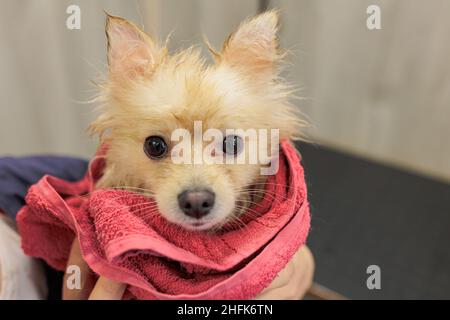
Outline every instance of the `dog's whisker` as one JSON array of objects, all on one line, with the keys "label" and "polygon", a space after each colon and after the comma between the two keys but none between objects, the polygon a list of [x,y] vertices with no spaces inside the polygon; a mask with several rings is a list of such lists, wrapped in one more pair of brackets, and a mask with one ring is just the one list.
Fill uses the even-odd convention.
[{"label": "dog's whisker", "polygon": [[154,194],[154,192],[152,190],[144,188],[129,186],[120,186],[120,185],[118,186],[108,187],[108,189],[112,189],[133,190],[145,191],[147,193]]}]

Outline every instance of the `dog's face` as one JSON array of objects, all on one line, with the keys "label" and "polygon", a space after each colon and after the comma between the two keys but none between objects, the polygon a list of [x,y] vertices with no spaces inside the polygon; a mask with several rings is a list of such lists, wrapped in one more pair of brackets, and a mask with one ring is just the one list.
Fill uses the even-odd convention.
[{"label": "dog's face", "polygon": [[[280,57],[276,39],[278,18],[276,12],[269,12],[246,22],[228,39],[220,53],[211,50],[215,59],[215,64],[206,65],[196,50],[188,49],[170,56],[164,46],[160,46],[130,22],[117,17],[107,17],[109,77],[103,86],[102,95],[105,101],[100,117],[91,125],[94,131],[104,135],[109,147],[107,154],[107,167],[97,187],[116,187],[142,193],[156,199],[157,207],[148,206],[150,211],[159,212],[168,220],[189,229],[196,230],[215,229],[234,219],[257,199],[258,190],[262,189],[264,181],[260,168],[268,164],[249,161],[254,150],[250,148],[249,138],[238,134],[227,134],[227,129],[249,130],[279,129],[279,138],[294,138],[302,124],[292,106],[287,102],[288,94],[286,87],[279,81],[276,63]],[[199,146],[212,159],[234,159],[238,164],[195,162],[194,155]],[[201,135],[211,129],[223,135],[215,140]],[[190,139],[174,140],[180,128],[190,134]],[[268,138],[269,156],[279,146]],[[198,135],[198,124],[202,129]],[[238,159],[248,159],[239,163]]]}]

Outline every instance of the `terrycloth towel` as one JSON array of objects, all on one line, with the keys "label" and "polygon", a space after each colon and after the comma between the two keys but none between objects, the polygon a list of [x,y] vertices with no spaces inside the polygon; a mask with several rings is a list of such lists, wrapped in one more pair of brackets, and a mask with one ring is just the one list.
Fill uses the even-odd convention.
[{"label": "terrycloth towel", "polygon": [[305,242],[309,230],[310,220],[303,169],[295,149],[289,142],[282,140],[278,173],[267,180],[264,198],[249,209],[249,214],[240,218],[246,224],[235,229],[227,228],[217,234],[189,231],[167,221],[152,209],[155,205],[154,201],[142,195],[123,190],[105,189],[94,190],[94,185],[100,176],[105,164],[102,150],[93,160],[88,173],[83,180],[74,183],[47,176],[31,187],[26,198],[27,205],[22,208],[17,217],[18,226],[22,239],[22,246],[26,254],[42,258],[56,269],[64,270],[74,236],[79,238],[82,254],[86,262],[95,273],[129,285],[124,298],[151,299],[251,299],[267,287],[297,251]]}]

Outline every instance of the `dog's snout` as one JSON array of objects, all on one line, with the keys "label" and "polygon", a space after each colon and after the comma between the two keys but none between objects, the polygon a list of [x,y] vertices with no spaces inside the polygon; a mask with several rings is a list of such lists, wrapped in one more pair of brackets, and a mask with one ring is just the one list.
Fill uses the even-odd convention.
[{"label": "dog's snout", "polygon": [[205,216],[210,212],[214,205],[215,201],[215,195],[212,191],[204,190],[196,191],[186,190],[178,195],[178,203],[181,210],[188,216],[199,219]]}]

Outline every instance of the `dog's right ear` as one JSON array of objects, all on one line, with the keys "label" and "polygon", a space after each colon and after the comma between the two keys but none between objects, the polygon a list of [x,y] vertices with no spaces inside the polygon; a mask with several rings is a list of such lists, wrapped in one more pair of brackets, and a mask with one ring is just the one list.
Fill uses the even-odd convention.
[{"label": "dog's right ear", "polygon": [[151,74],[160,62],[163,52],[151,38],[132,23],[122,18],[107,15],[106,28],[106,32],[108,43],[108,66],[111,79],[134,78]]}]

